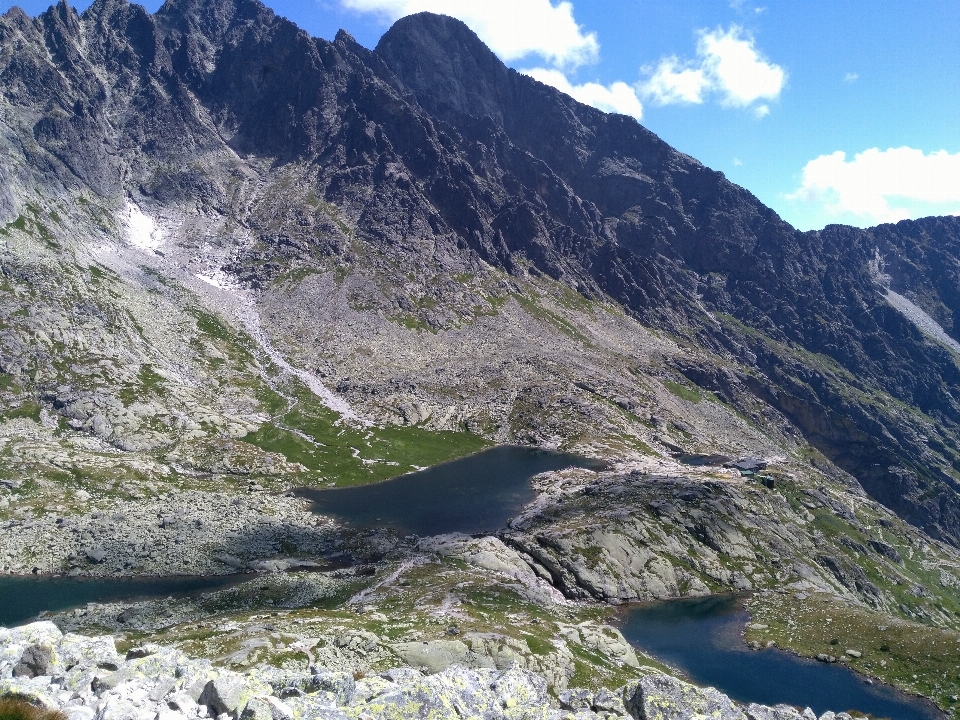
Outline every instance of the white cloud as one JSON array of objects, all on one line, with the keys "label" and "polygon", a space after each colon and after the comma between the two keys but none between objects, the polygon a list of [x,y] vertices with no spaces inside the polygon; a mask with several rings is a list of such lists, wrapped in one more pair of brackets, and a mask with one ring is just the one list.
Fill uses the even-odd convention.
[{"label": "white cloud", "polygon": [[662,60],[643,87],[646,94],[653,98],[660,104],[699,104],[703,102],[705,91],[710,87],[710,82],[703,69],[691,67],[684,67],[679,59],[674,56]]},{"label": "white cloud", "polygon": [[530,55],[538,55],[552,65],[559,67],[572,67],[596,61],[599,55],[599,44],[595,33],[584,31],[574,18],[572,3],[565,1],[555,4],[550,0],[341,0],[342,6],[356,11],[376,13],[390,20],[425,11],[456,17],[465,23],[505,62],[514,61]]},{"label": "white cloud", "polygon": [[830,215],[852,215],[871,223],[894,222],[919,215],[910,206],[921,206],[920,214],[957,214],[960,210],[960,153],[952,154],[942,151],[925,154],[920,150],[902,147],[882,151],[877,148],[867,150],[848,160],[843,150],[821,156],[809,162],[803,169],[801,188],[787,196],[788,200],[821,204]]},{"label": "white cloud", "polygon": [[[642,93],[658,104],[700,104],[708,94],[716,95],[724,106],[748,107],[762,100],[770,101],[778,98],[786,82],[786,73],[783,68],[767,60],[756,48],[755,40],[735,24],[727,30],[700,31],[697,52],[697,59],[686,63],[675,57],[664,58],[641,85]],[[760,119],[770,112],[769,104],[762,103],[754,106],[754,114]]]},{"label": "white cloud", "polygon": [[845,74],[844,81],[846,83],[851,83],[856,82],[859,78],[859,74],[852,72],[848,72]]},{"label": "white cloud", "polygon": [[697,54],[702,58],[704,69],[722,95],[722,100],[726,104],[744,107],[760,99],[772,100],[778,97],[786,81],[786,74],[782,67],[769,62],[756,50],[754,38],[748,36],[744,37],[742,29],[732,25],[728,31],[716,30],[712,32],[701,31]]},{"label": "white cloud", "polygon": [[581,102],[607,112],[614,112],[628,115],[640,120],[643,112],[642,104],[637,95],[636,89],[622,81],[615,82],[609,86],[591,82],[575,86],[561,71],[555,69],[535,68],[521,71],[537,80],[553,87]]},{"label": "white cloud", "polygon": [[737,167],[743,166],[743,162],[737,157],[734,157],[733,161],[733,165]]},{"label": "white cloud", "polygon": [[749,8],[745,8],[745,0],[731,0],[729,4],[732,10],[743,14],[749,10],[755,14],[761,14],[766,11],[766,6],[756,6]]}]

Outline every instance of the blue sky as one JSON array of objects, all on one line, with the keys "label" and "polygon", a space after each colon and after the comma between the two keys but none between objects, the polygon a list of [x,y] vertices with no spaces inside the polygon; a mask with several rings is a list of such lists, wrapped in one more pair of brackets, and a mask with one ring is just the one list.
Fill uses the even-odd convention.
[{"label": "blue sky", "polygon": [[[395,18],[423,9],[460,16],[511,66],[557,86],[591,104],[633,115],[672,145],[727,175],[801,229],[816,229],[834,221],[863,226],[909,217],[960,212],[960,2],[953,0],[681,0],[267,0],[266,4],[319,37],[331,39],[342,26],[364,45],[372,48]],[[44,10],[48,1],[26,0],[19,3],[31,15]],[[149,0],[144,6],[155,12],[160,0]],[[2,11],[14,4],[0,0]]]}]

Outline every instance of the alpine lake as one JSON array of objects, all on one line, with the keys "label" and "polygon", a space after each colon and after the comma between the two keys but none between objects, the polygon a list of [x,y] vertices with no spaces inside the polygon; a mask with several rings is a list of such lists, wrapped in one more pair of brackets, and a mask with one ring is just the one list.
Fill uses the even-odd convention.
[{"label": "alpine lake", "polygon": [[[829,709],[853,711],[875,717],[902,720],[936,720],[945,716],[929,701],[909,696],[887,686],[871,684],[848,668],[811,661],[777,649],[752,650],[743,642],[742,629],[749,619],[739,596],[712,596],[705,598],[675,600],[634,605],[620,612],[620,628],[627,640],[639,650],[679,670],[697,684],[712,686],[738,701],[810,707],[819,714]],[[428,536],[455,532],[473,534],[497,531],[536,497],[530,480],[539,473],[573,467],[600,469],[603,464],[568,454],[511,446],[502,446],[376,484],[330,489],[303,488],[297,492],[313,503],[314,510],[355,528],[389,528],[404,534]],[[242,574],[210,577],[161,577],[89,578],[54,576],[0,576],[0,625],[10,626],[36,618],[41,613],[65,610],[89,603],[197,595],[244,582]],[[718,458],[687,458],[686,462],[713,464]]]}]

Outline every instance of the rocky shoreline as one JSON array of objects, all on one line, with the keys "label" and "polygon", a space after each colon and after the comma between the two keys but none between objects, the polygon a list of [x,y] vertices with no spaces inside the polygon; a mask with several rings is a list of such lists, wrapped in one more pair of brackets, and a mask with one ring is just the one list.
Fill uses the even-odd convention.
[{"label": "rocky shoreline", "polygon": [[[817,720],[815,712],[784,706],[741,705],[712,688],[699,688],[648,667],[638,667],[635,678],[617,690],[572,688],[552,697],[544,677],[515,665],[504,669],[467,669],[457,665],[430,675],[408,666],[369,676],[326,670],[306,660],[302,664],[260,665],[242,674],[215,666],[208,660],[195,660],[175,649],[152,644],[132,648],[124,655],[118,652],[112,636],[90,637],[63,632],[52,622],[39,622],[12,629],[0,629],[0,696],[14,696],[64,713],[69,720],[189,720],[214,717],[218,720],[395,720],[403,718],[510,720],[612,720],[623,717],[638,720],[668,720],[706,716],[719,720]],[[851,720],[846,713],[825,712],[819,720]]]}]

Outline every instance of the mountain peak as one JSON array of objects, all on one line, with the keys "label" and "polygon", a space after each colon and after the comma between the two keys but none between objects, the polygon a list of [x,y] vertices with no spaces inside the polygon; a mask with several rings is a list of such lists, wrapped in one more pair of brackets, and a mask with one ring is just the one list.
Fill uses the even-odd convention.
[{"label": "mountain peak", "polygon": [[424,12],[399,19],[381,39],[375,51],[408,89],[416,94],[420,103],[436,115],[445,116],[451,111],[458,115],[490,116],[498,120],[502,118],[502,94],[509,85],[510,71],[463,21],[447,16]]},{"label": "mountain peak", "polygon": [[202,34],[215,44],[222,42],[230,27],[239,23],[270,25],[276,18],[275,14],[259,0],[167,0],[157,13],[158,16],[187,22],[190,26],[200,30]]}]

